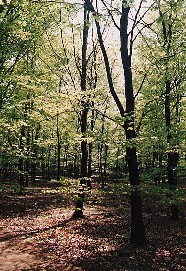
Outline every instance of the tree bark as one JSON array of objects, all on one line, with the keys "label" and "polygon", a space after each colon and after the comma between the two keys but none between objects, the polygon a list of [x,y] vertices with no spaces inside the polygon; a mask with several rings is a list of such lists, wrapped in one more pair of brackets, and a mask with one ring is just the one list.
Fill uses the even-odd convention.
[{"label": "tree bark", "polygon": [[19,155],[18,165],[19,177],[20,193],[22,193],[25,185],[24,180],[24,157],[23,159],[24,151],[24,146],[23,137],[25,137],[25,128],[23,125],[21,128],[21,132],[19,141],[20,157]]},{"label": "tree bark", "polygon": [[[85,134],[87,130],[87,124],[88,108],[88,104],[87,97],[85,97],[85,101],[82,101],[82,106],[81,125],[82,140],[81,143],[81,151],[82,155],[81,162],[81,177],[87,177],[87,168],[88,158],[87,141],[85,138]],[[83,35],[82,54],[82,61],[81,80],[81,90],[86,94],[86,87],[87,81],[86,83],[87,75],[87,44],[88,40],[89,20],[89,12],[87,9],[86,5],[84,5],[84,20]]]},{"label": "tree bark", "polygon": [[57,137],[57,181],[61,180],[60,179],[61,171],[61,148],[60,137],[59,122],[59,114],[57,114],[57,131],[56,129]]},{"label": "tree bark", "polygon": [[[134,124],[134,103],[133,86],[131,64],[131,55],[128,55],[128,23],[128,14],[130,9],[127,5],[127,1],[123,0],[122,3],[122,13],[120,23],[120,31],[121,53],[121,57],[123,66],[125,82],[125,84],[126,112],[114,88],[111,71],[107,54],[104,44],[101,32],[99,21],[95,17],[95,22],[97,30],[97,33],[105,64],[108,82],[111,94],[117,106],[120,113],[121,117],[126,117],[124,123],[124,129],[127,141],[129,142],[135,137]],[[136,150],[135,146],[131,146],[126,148],[126,155],[128,164],[130,184],[132,189],[131,194],[131,242],[137,245],[142,245],[146,240],[145,235],[145,231],[142,216],[142,209],[141,196],[137,188],[140,183],[138,164]],[[85,2],[90,11],[95,15],[97,14],[90,0],[85,0]]]},{"label": "tree bark", "polygon": [[[126,112],[126,118],[124,123],[124,127],[127,141],[131,144],[131,140],[136,137],[134,123],[134,112],[135,108],[134,104],[133,83],[132,77],[131,60],[131,55],[127,52],[129,51],[128,44],[128,14],[130,9],[127,5],[127,1],[122,0],[122,13],[120,21],[120,30],[121,52],[121,57],[123,66],[125,83]],[[136,150],[136,146],[126,147],[126,158],[128,165],[130,185],[131,185],[131,242],[141,246],[146,241],[145,234],[145,230],[143,222],[142,213],[142,205],[141,196],[138,187],[140,184],[139,171]]]}]

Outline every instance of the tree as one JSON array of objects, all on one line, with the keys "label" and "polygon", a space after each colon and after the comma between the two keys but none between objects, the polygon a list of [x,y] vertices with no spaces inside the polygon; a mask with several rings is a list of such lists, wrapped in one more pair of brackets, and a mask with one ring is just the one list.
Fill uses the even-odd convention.
[{"label": "tree", "polygon": [[[82,154],[81,161],[81,176],[82,178],[87,177],[87,173],[88,157],[87,143],[85,138],[85,134],[87,130],[87,123],[88,107],[88,103],[86,95],[82,100],[82,104],[81,123],[81,131],[82,135],[81,150]],[[82,53],[82,58],[81,77],[81,88],[82,92],[86,92],[87,86],[87,63],[88,65],[87,56],[87,45],[88,41],[89,21],[89,13],[90,13],[87,9],[86,5],[84,5],[84,19],[83,34]]]},{"label": "tree", "polygon": [[94,8],[92,4],[89,0],[84,0],[87,6],[94,16],[98,37],[104,60],[107,74],[108,82],[111,94],[117,106],[121,116],[124,121],[123,127],[125,132],[127,142],[126,153],[126,157],[128,165],[129,173],[129,177],[131,188],[131,242],[140,245],[145,242],[145,231],[142,216],[142,209],[141,196],[138,190],[140,183],[138,164],[137,158],[136,147],[131,144],[136,135],[134,124],[134,114],[135,110],[133,85],[131,64],[132,54],[133,37],[133,33],[137,20],[137,16],[139,12],[142,2],[141,0],[134,22],[132,30],[130,43],[129,44],[128,25],[128,16],[130,9],[128,1],[122,1],[122,6],[119,31],[120,31],[121,57],[123,67],[125,83],[125,100],[126,108],[125,110],[114,88],[111,71],[107,54],[104,44],[99,21],[99,15]]},{"label": "tree", "polygon": [[[47,103],[45,109],[40,103],[45,92],[45,99],[50,88],[56,89],[58,82],[54,73],[48,77],[48,71],[46,71],[47,55],[43,60],[41,50],[44,41],[46,41],[46,32],[52,26],[51,21],[50,10],[46,7],[34,4],[29,1],[24,1],[20,4],[19,1],[10,1],[3,4],[1,12],[1,58],[2,60],[0,70],[1,75],[0,79],[1,95],[1,119],[2,143],[1,161],[3,165],[6,160],[6,166],[11,170],[19,172],[20,176],[20,187],[27,183],[28,172],[30,164],[32,168],[32,178],[34,182],[36,165],[39,153],[39,149],[38,144],[41,126],[43,126],[38,124],[47,116]],[[26,181],[23,181],[23,176],[26,176]],[[49,53],[49,42],[47,50]],[[52,11],[56,12],[55,7]],[[13,154],[10,157],[9,153]],[[46,23],[46,16],[48,19]]]}]

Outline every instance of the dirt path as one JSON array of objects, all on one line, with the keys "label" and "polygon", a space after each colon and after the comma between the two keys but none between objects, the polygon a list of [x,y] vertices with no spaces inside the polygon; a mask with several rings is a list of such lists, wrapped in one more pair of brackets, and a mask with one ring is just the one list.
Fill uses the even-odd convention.
[{"label": "dirt path", "polygon": [[[0,271],[30,270],[85,270],[80,267],[74,265],[79,255],[84,253],[88,255],[90,251],[87,250],[89,245],[94,247],[98,246],[96,251],[99,251],[112,249],[110,244],[107,244],[106,238],[100,242],[100,240],[93,240],[90,236],[86,237],[81,234],[81,227],[83,224],[90,223],[89,219],[93,219],[92,223],[96,223],[97,219],[104,219],[108,212],[108,209],[103,207],[98,209],[87,207],[85,213],[86,218],[82,220],[74,221],[70,219],[72,215],[72,209],[61,208],[57,208],[47,212],[42,212],[39,216],[33,217],[19,217],[3,219],[1,222],[0,235]],[[99,248],[100,243],[102,247]]]},{"label": "dirt path", "polygon": [[18,217],[10,219],[9,218],[1,220],[0,237],[0,270],[3,271],[26,270],[30,267],[31,269],[38,265],[42,266],[43,262],[48,262],[48,254],[44,255],[42,249],[39,245],[42,240],[40,240],[40,235],[44,233],[47,235],[51,229],[57,227],[60,223],[69,219],[71,214],[70,210],[66,209],[54,209],[53,212],[42,213],[38,216],[34,217]]},{"label": "dirt path", "polygon": [[[185,264],[186,252],[184,248],[184,229],[185,225],[183,217],[177,222],[171,222],[166,211],[160,212],[153,216],[146,230],[148,242],[146,246],[141,248],[135,248],[131,246],[129,242],[130,230],[130,209],[127,201],[116,205],[112,202],[104,206],[96,205],[85,205],[85,219],[74,220],[70,219],[73,212],[73,207],[58,200],[57,203],[61,202],[60,208],[52,205],[48,206],[49,198],[40,198],[39,204],[42,208],[35,211],[28,205],[25,212],[20,214],[20,209],[16,211],[14,216],[10,211],[11,215],[0,219],[0,271],[89,271],[182,271],[186,270]],[[152,214],[144,213],[144,221],[148,221]],[[2,206],[7,210],[8,200],[6,199],[7,203],[2,202]],[[16,205],[20,200],[16,202],[14,206],[20,206]],[[28,200],[30,205],[31,199]],[[46,206],[43,204],[45,200]]]},{"label": "dirt path", "polygon": [[14,270],[21,270],[29,266],[30,265],[37,263],[37,257],[38,251],[33,246],[33,244],[31,240],[21,240],[18,238],[13,239],[15,240],[8,240],[1,243],[0,247],[1,251],[0,260],[0,270],[5,271],[5,270],[9,271]]}]

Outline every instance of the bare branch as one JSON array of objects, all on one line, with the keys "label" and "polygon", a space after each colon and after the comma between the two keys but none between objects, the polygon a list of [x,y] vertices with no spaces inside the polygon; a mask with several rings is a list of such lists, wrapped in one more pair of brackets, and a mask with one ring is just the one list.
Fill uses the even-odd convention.
[{"label": "bare branch", "polygon": [[133,38],[134,30],[137,24],[137,19],[139,12],[140,12],[143,1],[144,0],[141,0],[137,11],[135,15],[135,16],[131,32],[129,33],[131,33],[130,44],[130,54],[132,57],[133,43]]},{"label": "bare branch", "polygon": [[109,87],[111,94],[119,110],[121,116],[124,116],[125,112],[125,111],[114,88],[111,72],[111,71],[107,54],[104,44],[102,35],[100,25],[97,19],[96,18],[97,13],[94,8],[90,0],[84,0],[84,1],[89,9],[95,17],[95,21],[97,32],[98,37],[99,41],[103,56],[104,59],[107,76]]},{"label": "bare branch", "polygon": [[120,29],[120,28],[117,24],[111,11],[107,6],[104,0],[101,0],[103,4],[107,10],[107,11],[111,18],[115,26],[119,31]]},{"label": "bare branch", "polygon": [[136,98],[140,92],[142,88],[144,83],[147,76],[147,72],[146,74],[144,74],[143,80],[142,80],[139,88],[135,96],[134,97],[135,100]]},{"label": "bare branch", "polygon": [[[60,29],[60,33],[61,41],[65,56],[69,63],[69,60],[66,49],[63,38],[63,33],[62,29]],[[70,77],[73,84],[74,89],[77,90],[76,87],[76,85],[73,77],[72,74],[71,69],[70,71],[69,67],[66,67],[66,69]]]},{"label": "bare branch", "polygon": [[75,39],[74,30],[72,26],[71,31],[72,29],[72,35],[73,49],[73,54],[76,66],[77,69],[79,73],[79,74],[81,78],[81,71],[80,64],[77,59],[76,49],[75,44]]},{"label": "bare branch", "polygon": [[125,126],[121,124],[120,124],[113,118],[107,115],[94,107],[89,109],[95,110],[99,115],[100,115],[110,120],[118,125],[123,128]]}]

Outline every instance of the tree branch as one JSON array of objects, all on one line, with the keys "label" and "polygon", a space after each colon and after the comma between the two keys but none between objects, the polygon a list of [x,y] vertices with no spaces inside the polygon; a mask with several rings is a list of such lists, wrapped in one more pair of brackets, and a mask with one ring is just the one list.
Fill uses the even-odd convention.
[{"label": "tree branch", "polygon": [[116,28],[120,31],[120,28],[117,24],[111,11],[107,6],[104,0],[101,0],[103,4],[106,8],[108,12],[108,13],[110,16]]},{"label": "tree branch", "polygon": [[147,73],[146,73],[143,78],[143,80],[142,80],[139,88],[135,96],[134,97],[134,101],[140,92],[142,88],[144,83],[147,76]]},{"label": "tree branch", "polygon": [[104,44],[102,35],[100,25],[97,19],[96,20],[97,13],[94,8],[90,0],[84,0],[84,1],[87,6],[87,7],[92,13],[95,17],[95,21],[97,32],[98,37],[104,60],[105,64],[105,65],[107,76],[109,87],[111,94],[119,110],[121,116],[123,117],[125,113],[125,111],[122,105],[114,88],[113,82],[112,79],[111,71],[107,54]]}]

